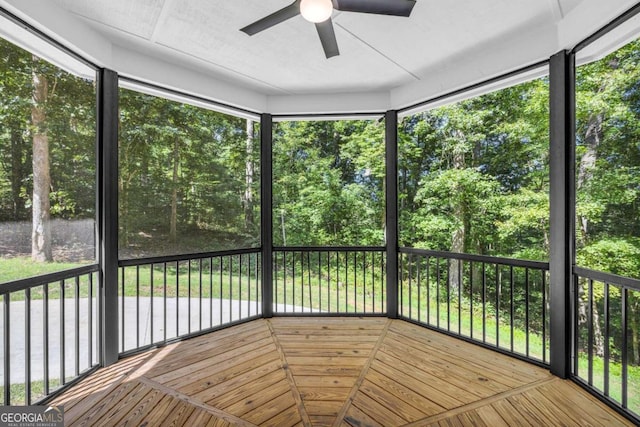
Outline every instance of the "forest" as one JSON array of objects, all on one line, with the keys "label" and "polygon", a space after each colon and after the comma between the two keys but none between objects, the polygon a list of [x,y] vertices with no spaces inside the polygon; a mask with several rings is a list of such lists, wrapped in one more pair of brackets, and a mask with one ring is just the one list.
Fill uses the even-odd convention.
[{"label": "forest", "polygon": [[[549,81],[545,77],[402,118],[398,124],[399,214],[400,246],[532,260],[549,261]],[[121,87],[119,143],[119,247],[121,259],[260,246],[260,125],[253,117],[239,117],[127,89]],[[0,41],[0,283],[95,261],[96,127],[95,83],[66,72],[5,41]],[[273,124],[273,235],[275,246],[382,246],[385,240],[384,120],[282,121]],[[640,280],[640,42],[635,41],[598,61],[577,67],[576,100],[576,265]],[[640,365],[640,294],[631,291],[629,298],[632,361]],[[596,311],[602,314],[603,294],[599,291]]]}]

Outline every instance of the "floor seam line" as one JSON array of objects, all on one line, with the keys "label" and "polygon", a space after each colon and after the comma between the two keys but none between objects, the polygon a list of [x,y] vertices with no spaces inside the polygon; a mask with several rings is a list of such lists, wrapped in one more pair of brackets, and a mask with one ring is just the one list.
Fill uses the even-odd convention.
[{"label": "floor seam line", "polygon": [[191,405],[219,418],[239,426],[246,427],[256,427],[255,425],[243,419],[228,413],[221,409],[212,406],[198,400],[170,387],[168,387],[149,378],[144,376],[139,376],[136,380],[140,383],[163,393],[168,396],[173,397]]},{"label": "floor seam line", "polygon": [[306,426],[312,426],[311,422],[305,406],[290,369],[288,363],[286,356],[271,322],[268,318],[266,322],[279,355],[282,364],[282,368],[284,371],[299,412],[303,423]]},{"label": "floor seam line", "polygon": [[466,412],[490,405],[495,402],[506,399],[513,396],[518,395],[547,384],[559,380],[555,377],[541,379],[512,389],[510,389],[499,393],[446,411],[441,413],[429,416],[403,425],[402,427],[412,427],[423,426],[429,424],[436,423],[443,420],[455,417]]},{"label": "floor seam line", "polygon": [[359,390],[382,344],[392,323],[392,319],[387,319],[385,324],[375,345],[372,350],[370,355],[362,369],[358,378],[354,384],[343,406],[337,416],[332,427],[340,426],[343,422],[347,412],[350,407],[355,396]]}]

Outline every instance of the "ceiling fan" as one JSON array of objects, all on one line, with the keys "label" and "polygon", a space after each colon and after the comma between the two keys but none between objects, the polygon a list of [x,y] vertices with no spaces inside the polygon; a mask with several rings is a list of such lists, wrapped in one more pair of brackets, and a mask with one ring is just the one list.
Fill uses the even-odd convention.
[{"label": "ceiling fan", "polygon": [[396,16],[409,17],[417,0],[295,0],[292,4],[269,15],[241,29],[244,32],[250,36],[267,29],[286,20],[301,14],[308,21],[314,23],[327,58],[339,55],[339,51],[331,18],[333,9],[340,11],[365,13]]}]

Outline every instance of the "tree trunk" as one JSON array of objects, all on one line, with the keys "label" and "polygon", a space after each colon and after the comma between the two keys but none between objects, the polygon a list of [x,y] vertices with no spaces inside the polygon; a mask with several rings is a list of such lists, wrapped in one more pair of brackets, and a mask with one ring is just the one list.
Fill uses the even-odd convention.
[{"label": "tree trunk", "polygon": [[26,169],[24,156],[25,148],[25,142],[23,138],[21,129],[17,128],[12,128],[10,132],[11,134],[11,172],[10,176],[11,186],[13,217],[15,221],[21,220],[25,211],[25,201],[21,195],[21,190],[23,181],[28,173]]},{"label": "tree trunk", "polygon": [[[459,227],[453,231],[451,245],[451,252],[458,253],[464,253],[466,249],[465,244],[467,233],[467,224],[465,208],[463,203],[456,203],[453,207],[453,215],[460,223]],[[457,296],[458,288],[461,283],[460,270],[460,261],[452,259],[449,268],[449,289],[453,296]],[[452,159],[452,169],[461,170],[465,168],[465,153],[454,148]],[[458,130],[453,132],[458,144],[462,144],[465,138],[464,132]],[[455,192],[461,191],[457,186],[452,190]]]},{"label": "tree trunk", "polygon": [[51,243],[50,204],[50,191],[51,185],[49,151],[49,144],[46,126],[46,115],[45,106],[48,95],[48,82],[46,76],[38,73],[35,68],[39,59],[33,56],[34,70],[32,75],[33,87],[33,104],[31,112],[33,139],[33,155],[32,159],[33,171],[32,231],[32,260],[40,262],[48,262],[53,261]]},{"label": "tree trunk", "polygon": [[[584,137],[584,143],[585,151],[581,158],[579,163],[576,183],[576,191],[579,191],[592,177],[593,171],[596,167],[597,155],[597,151],[602,139],[602,126],[604,119],[603,113],[590,115]],[[588,235],[588,218],[579,215],[578,220],[578,226],[580,230],[580,239],[583,245],[586,243]]]},{"label": "tree trunk", "polygon": [[174,142],[173,159],[172,191],[171,198],[170,230],[169,236],[171,242],[176,242],[177,238],[177,214],[178,192],[178,188],[179,156],[179,140],[176,138]]},{"label": "tree trunk", "polygon": [[253,209],[253,192],[254,172],[253,151],[254,139],[253,130],[254,122],[247,118],[246,127],[246,131],[247,135],[246,142],[245,178],[245,189],[242,201],[243,203],[244,213],[245,229],[249,230],[253,229],[254,222]]}]

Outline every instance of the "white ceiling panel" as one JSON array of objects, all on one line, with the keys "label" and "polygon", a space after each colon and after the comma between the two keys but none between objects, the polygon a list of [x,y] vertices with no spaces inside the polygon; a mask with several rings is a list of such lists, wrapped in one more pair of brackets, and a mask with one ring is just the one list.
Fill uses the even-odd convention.
[{"label": "white ceiling panel", "polygon": [[[180,87],[180,69],[184,69],[184,80],[193,72],[211,79],[210,87],[202,90],[218,91],[227,83],[247,99],[246,91],[255,91],[255,109],[264,104],[274,106],[279,112],[287,111],[287,99],[291,99],[292,110],[317,111],[330,105],[332,97],[347,110],[372,111],[387,107],[394,108],[454,90],[548,58],[560,50],[568,49],[638,2],[629,0],[418,0],[409,18],[334,11],[332,16],[340,55],[326,60],[314,25],[297,16],[252,36],[243,33],[239,29],[291,4],[292,0],[1,0],[0,5],[7,7],[50,34],[59,35],[60,40],[71,46],[80,46],[83,52],[100,64],[139,79]],[[151,67],[169,63],[171,70],[163,80],[161,69],[144,72],[145,57]],[[624,28],[625,33],[612,38],[623,40],[640,33],[638,28]],[[82,32],[88,32],[85,43],[76,41]],[[80,25],[74,30],[67,29],[74,21]],[[606,51],[611,43],[605,41],[601,50]]]},{"label": "white ceiling panel", "polygon": [[162,30],[157,32],[156,43],[181,51],[188,51],[192,55],[205,61],[222,66],[232,71],[272,86],[276,90],[292,94],[328,91],[364,91],[384,87],[388,88],[401,84],[411,77],[402,68],[390,61],[337,25],[335,30],[341,55],[330,59],[325,58],[315,26],[298,16],[253,36],[248,36],[239,29],[285,6],[289,3],[276,0],[253,2],[261,6],[240,13],[229,1],[217,1],[196,0],[188,2],[173,1]]},{"label": "white ceiling panel", "polygon": [[99,1],[77,0],[53,0],[64,8],[77,15],[124,32],[147,38],[151,37],[165,0],[117,0]]}]

